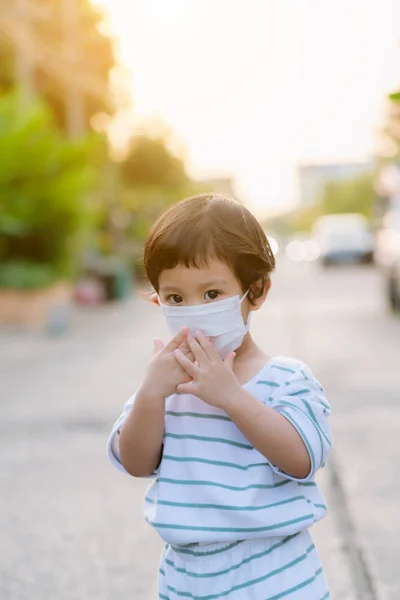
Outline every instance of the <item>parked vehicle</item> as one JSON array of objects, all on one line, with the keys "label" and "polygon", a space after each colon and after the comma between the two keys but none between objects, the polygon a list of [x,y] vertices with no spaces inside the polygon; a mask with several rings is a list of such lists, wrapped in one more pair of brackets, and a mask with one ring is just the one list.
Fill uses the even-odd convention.
[{"label": "parked vehicle", "polygon": [[376,235],[375,252],[375,260],[379,267],[381,267],[384,274],[386,287],[386,294],[390,307],[394,310],[400,311],[400,203],[397,207],[393,206],[389,212],[383,217],[381,229],[379,229]]},{"label": "parked vehicle", "polygon": [[373,262],[374,252],[373,238],[368,221],[362,214],[340,214],[326,215],[318,218],[314,224],[313,233],[313,237],[319,246],[320,258],[321,262],[325,266],[336,263],[369,263]]}]

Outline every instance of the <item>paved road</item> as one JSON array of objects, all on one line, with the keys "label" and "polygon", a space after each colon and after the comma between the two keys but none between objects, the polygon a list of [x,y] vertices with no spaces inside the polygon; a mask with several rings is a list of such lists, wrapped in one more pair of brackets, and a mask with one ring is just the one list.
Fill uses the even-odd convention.
[{"label": "paved road", "polygon": [[[135,481],[112,470],[103,456],[108,432],[124,401],[134,389],[151,352],[149,339],[167,333],[157,310],[137,300],[78,317],[74,331],[59,340],[31,339],[10,335],[0,337],[0,490],[0,599],[9,600],[109,600],[120,599],[149,600],[153,598],[160,542],[142,519],[142,498],[146,483]],[[400,427],[398,402],[400,386],[396,370],[400,353],[400,321],[387,314],[378,274],[371,268],[332,269],[325,272],[312,265],[288,265],[279,263],[268,306],[253,319],[253,330],[261,345],[271,354],[292,354],[307,361],[326,387],[334,410],[332,421],[335,444],[332,468],[321,473],[321,483],[331,505],[331,516],[315,527],[315,536],[333,589],[333,600],[369,600],[376,596],[358,586],[360,573],[352,576],[354,560],[366,575],[378,576],[380,600],[399,600],[400,582],[398,575],[400,522],[397,511],[399,486],[395,476],[399,463],[400,449],[396,440]]]}]

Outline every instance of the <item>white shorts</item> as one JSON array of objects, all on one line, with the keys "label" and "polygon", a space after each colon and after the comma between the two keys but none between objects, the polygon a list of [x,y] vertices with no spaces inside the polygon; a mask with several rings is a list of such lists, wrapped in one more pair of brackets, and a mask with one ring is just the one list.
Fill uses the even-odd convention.
[{"label": "white shorts", "polygon": [[281,538],[256,539],[230,543],[197,544],[186,547],[166,546],[161,557],[159,580],[159,600],[181,600],[185,598],[193,600],[278,600],[285,598],[289,600],[329,600],[330,596],[328,587],[314,543],[308,530],[292,536]]}]

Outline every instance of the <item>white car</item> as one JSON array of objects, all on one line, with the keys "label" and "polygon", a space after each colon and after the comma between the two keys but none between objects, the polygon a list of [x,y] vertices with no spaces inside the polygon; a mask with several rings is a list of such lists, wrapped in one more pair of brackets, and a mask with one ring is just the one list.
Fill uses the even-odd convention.
[{"label": "white car", "polygon": [[318,218],[314,224],[313,233],[313,239],[317,242],[319,249],[321,262],[325,266],[335,263],[353,263],[357,262],[372,263],[374,254],[374,245],[373,236],[367,219],[361,214],[340,214],[326,215]]}]

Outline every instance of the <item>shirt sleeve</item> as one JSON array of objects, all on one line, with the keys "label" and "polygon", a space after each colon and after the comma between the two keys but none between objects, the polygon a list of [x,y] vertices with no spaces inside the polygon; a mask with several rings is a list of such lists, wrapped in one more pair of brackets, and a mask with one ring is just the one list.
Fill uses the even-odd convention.
[{"label": "shirt sleeve", "polygon": [[111,431],[107,444],[107,454],[110,461],[112,465],[122,472],[127,473],[121,462],[120,456],[119,443],[119,437],[120,431],[134,403],[135,397],[135,393],[124,405],[122,413],[114,424]]},{"label": "shirt sleeve", "polygon": [[307,367],[303,367],[296,371],[280,389],[285,388],[282,394],[273,399],[271,406],[275,411],[283,415],[295,428],[301,437],[308,451],[310,457],[311,469],[306,478],[300,479],[285,473],[271,464],[272,469],[282,476],[295,481],[306,482],[313,479],[318,469],[324,467],[331,448],[331,434],[327,419],[331,411],[330,406],[325,397],[324,390]]},{"label": "shirt sleeve", "polygon": [[[133,406],[136,397],[135,393],[124,405],[122,413],[113,426],[107,444],[107,455],[112,465],[120,471],[126,474],[129,474],[123,466],[120,459],[119,438],[120,431]],[[152,478],[158,475],[158,469],[152,474],[147,477]]]}]

